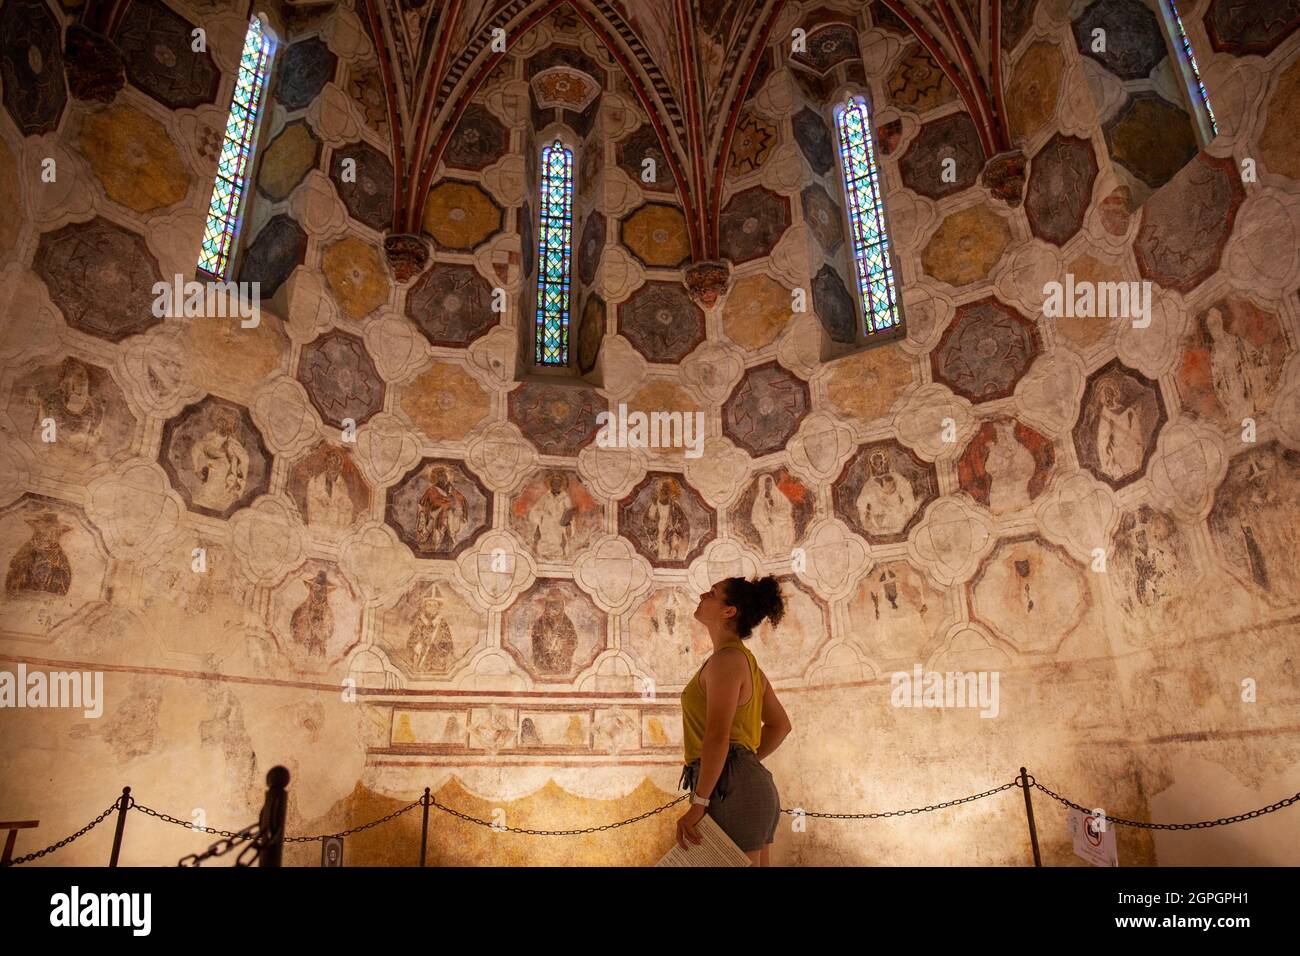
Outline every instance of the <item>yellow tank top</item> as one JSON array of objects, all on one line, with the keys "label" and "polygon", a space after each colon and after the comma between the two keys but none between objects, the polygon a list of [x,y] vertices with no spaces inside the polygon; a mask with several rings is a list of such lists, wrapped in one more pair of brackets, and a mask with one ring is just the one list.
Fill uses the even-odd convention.
[{"label": "yellow tank top", "polygon": [[[748,658],[750,668],[752,692],[749,700],[737,706],[728,739],[739,742],[755,752],[761,741],[761,718],[763,686],[757,661],[752,653],[744,644],[737,640],[721,646],[739,646]],[[685,762],[689,763],[701,756],[702,742],[706,726],[707,698],[705,689],[700,682],[703,664],[685,687],[681,695]]]}]

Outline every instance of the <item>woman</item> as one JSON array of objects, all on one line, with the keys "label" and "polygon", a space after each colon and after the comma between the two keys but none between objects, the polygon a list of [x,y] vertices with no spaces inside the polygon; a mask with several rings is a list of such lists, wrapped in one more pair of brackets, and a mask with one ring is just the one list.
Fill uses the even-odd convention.
[{"label": "woman", "polygon": [[708,628],[714,651],[684,689],[681,696],[686,764],[680,785],[692,791],[692,808],[677,822],[677,842],[685,849],[685,838],[696,844],[703,840],[695,828],[706,812],[755,864],[766,867],[779,815],[779,798],[772,775],[759,761],[774,750],[791,730],[789,719],[749,649],[742,643],[763,619],[778,625],[784,613],[784,603],[777,580],[769,576],[755,582],[733,576],[716,583],[701,596],[694,617]]}]

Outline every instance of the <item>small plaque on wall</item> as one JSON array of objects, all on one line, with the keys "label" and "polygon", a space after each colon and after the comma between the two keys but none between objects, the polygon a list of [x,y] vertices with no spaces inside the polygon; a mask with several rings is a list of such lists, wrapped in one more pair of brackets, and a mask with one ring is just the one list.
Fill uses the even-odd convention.
[{"label": "small plaque on wall", "polygon": [[321,867],[343,867],[343,837],[325,837],[322,841],[322,852]]}]

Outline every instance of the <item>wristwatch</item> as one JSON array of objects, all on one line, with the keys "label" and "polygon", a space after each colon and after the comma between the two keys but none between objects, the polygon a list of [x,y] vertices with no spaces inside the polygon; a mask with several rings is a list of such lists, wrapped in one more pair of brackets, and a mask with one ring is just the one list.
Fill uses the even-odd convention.
[{"label": "wristwatch", "polygon": [[691,804],[707,807],[710,803],[710,799],[701,797],[694,791],[691,792]]}]

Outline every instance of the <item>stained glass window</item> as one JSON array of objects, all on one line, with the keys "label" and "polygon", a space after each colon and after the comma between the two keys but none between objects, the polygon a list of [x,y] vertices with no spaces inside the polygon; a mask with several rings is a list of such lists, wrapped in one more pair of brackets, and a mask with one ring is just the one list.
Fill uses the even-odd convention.
[{"label": "stained glass window", "polygon": [[538,279],[535,330],[535,363],[548,366],[567,366],[569,359],[570,270],[572,229],[573,153],[558,140],[542,150],[540,217],[538,240]]},{"label": "stained glass window", "polygon": [[878,168],[876,164],[868,111],[865,100],[853,97],[837,114],[837,127],[857,275],[863,310],[863,332],[868,336],[893,329],[901,325],[889,238],[885,223]]},{"label": "stained glass window", "polygon": [[1168,11],[1170,15],[1172,25],[1183,54],[1185,65],[1185,71],[1190,73],[1189,84],[1194,90],[1204,108],[1213,135],[1217,136],[1219,131],[1207,91],[1202,80],[1191,42],[1183,24],[1176,0],[1167,0]]},{"label": "stained glass window", "polygon": [[224,279],[233,256],[234,242],[239,230],[243,200],[251,167],[263,91],[274,44],[261,19],[254,14],[250,21],[243,48],[224,138],[221,148],[198,265],[204,272]]}]

